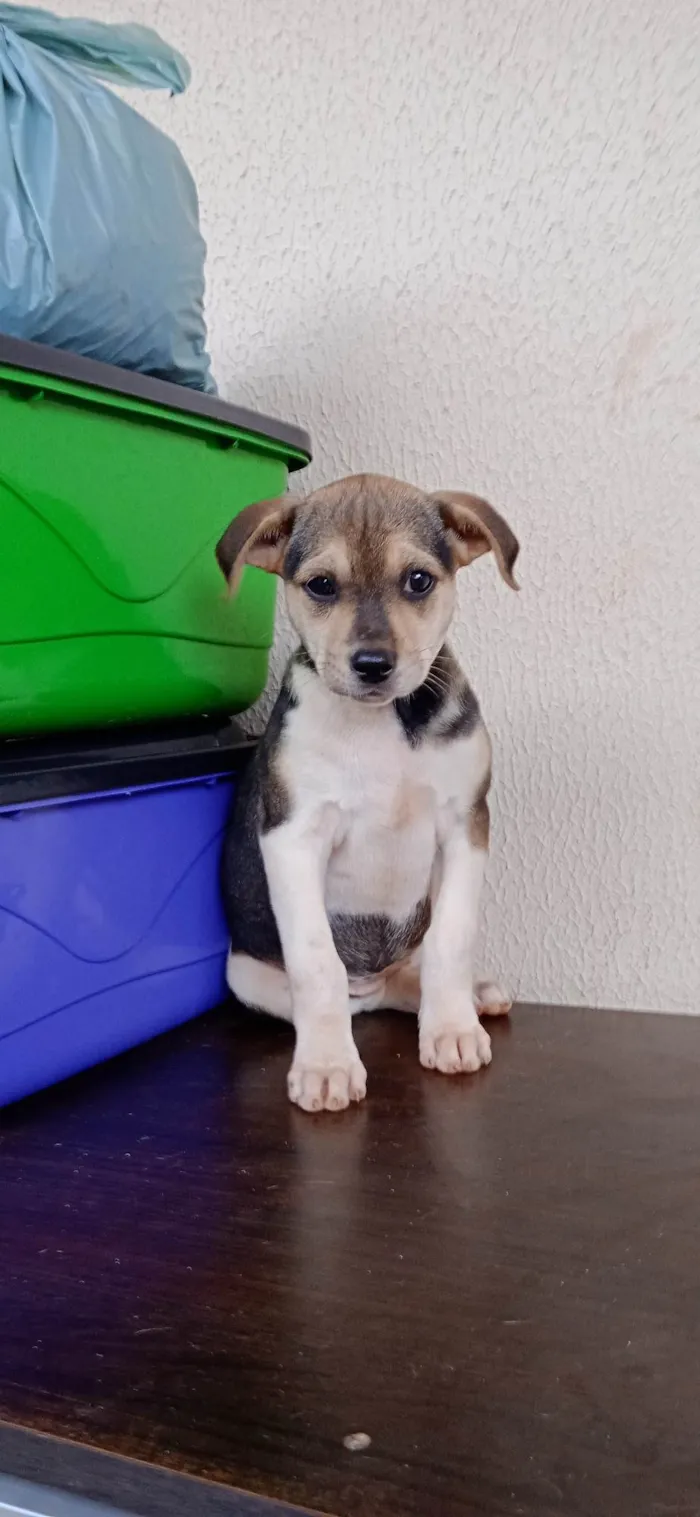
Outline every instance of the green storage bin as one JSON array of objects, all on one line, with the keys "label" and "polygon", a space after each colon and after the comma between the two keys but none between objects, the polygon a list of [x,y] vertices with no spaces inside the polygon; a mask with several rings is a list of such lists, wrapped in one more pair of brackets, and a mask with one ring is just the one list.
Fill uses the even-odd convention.
[{"label": "green storage bin", "polygon": [[233,515],[251,502],[285,493],[288,471],[304,467],[310,459],[309,437],[300,429],[233,407],[214,397],[38,345],[0,337],[0,733],[11,734],[247,708],[264,689],[274,625],[275,579],[248,568],[235,603],[229,600],[214,558],[214,545]]}]

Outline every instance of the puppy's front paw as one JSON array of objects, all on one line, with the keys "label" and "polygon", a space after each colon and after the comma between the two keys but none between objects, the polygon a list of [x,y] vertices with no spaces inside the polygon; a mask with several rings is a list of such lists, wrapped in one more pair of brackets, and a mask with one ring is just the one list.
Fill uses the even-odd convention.
[{"label": "puppy's front paw", "polygon": [[341,1055],[336,1062],[330,1059],[318,1062],[296,1057],[288,1074],[288,1092],[290,1100],[307,1112],[330,1111],[339,1111],[348,1107],[351,1102],[358,1102],[365,1098],[367,1079],[366,1072],[355,1048],[351,1056]]},{"label": "puppy's front paw", "polygon": [[492,1057],[490,1037],[479,1024],[465,1028],[455,1024],[446,1023],[421,1027],[419,1046],[420,1063],[426,1068],[435,1069],[446,1074],[473,1072],[490,1063]]}]

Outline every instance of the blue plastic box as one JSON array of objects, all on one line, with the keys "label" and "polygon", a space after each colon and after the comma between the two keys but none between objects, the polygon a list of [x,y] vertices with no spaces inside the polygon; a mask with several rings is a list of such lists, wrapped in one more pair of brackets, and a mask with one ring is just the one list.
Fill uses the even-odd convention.
[{"label": "blue plastic box", "polygon": [[212,1007],[224,996],[227,934],[219,893],[219,862],[223,832],[237,773],[251,749],[231,724],[115,740],[114,735],[67,749],[7,742],[0,746],[0,1105],[5,1105],[120,1052]]}]

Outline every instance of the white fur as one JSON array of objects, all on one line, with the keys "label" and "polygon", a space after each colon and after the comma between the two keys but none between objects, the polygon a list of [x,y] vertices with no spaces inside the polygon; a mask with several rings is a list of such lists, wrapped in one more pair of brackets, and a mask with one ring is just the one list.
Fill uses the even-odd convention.
[{"label": "white fur", "polygon": [[[306,1110],[339,1109],[365,1094],[366,1078],[351,1032],[351,1012],[386,1005],[418,1010],[417,971],[420,958],[420,1060],[446,1073],[474,1070],[491,1061],[490,1040],[478,1021],[474,995],[473,952],[485,852],[469,843],[469,813],[490,766],[490,741],[482,724],[465,738],[441,744],[426,740],[411,748],[391,706],[371,707],[333,693],[311,672],[298,666],[293,675],[298,704],[288,711],[278,763],[291,800],[290,818],[264,835],[261,844],[272,906],[280,934],[286,973],[237,954],[229,957],[228,980],[239,999],[294,1021],[297,1045],[289,1078],[289,1096]],[[420,953],[412,962],[352,987],[333,943],[328,914],[384,914],[402,923],[430,892],[433,916]],[[495,987],[486,985],[494,1010],[505,1000]]]}]

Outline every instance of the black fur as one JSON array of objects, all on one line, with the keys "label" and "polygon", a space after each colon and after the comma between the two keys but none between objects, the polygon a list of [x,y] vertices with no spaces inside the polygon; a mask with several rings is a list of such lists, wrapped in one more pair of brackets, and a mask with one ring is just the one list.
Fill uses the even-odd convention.
[{"label": "black fur", "polygon": [[427,734],[428,729],[445,705],[453,660],[445,648],[438,653],[425,682],[409,695],[394,701],[394,709],[406,737],[412,747],[417,747]]},{"label": "black fur", "polygon": [[384,644],[391,640],[391,628],[384,601],[380,592],[363,592],[357,597],[353,631],[355,638],[367,645],[375,643]]},{"label": "black fur", "polygon": [[224,840],[221,869],[223,901],[234,952],[244,952],[259,960],[282,964],[283,959],[278,930],[270,902],[267,881],[259,841],[260,836],[286,819],[288,804],[285,788],[276,770],[275,759],[288,714],[297,704],[291,683],[290,665],[264,734],[238,790]]},{"label": "black fur", "polygon": [[426,516],[425,523],[421,523],[422,531],[427,545],[435,557],[448,572],[454,568],[454,557],[447,533],[439,514],[435,514]]},{"label": "black fur", "polygon": [[[408,696],[394,702],[394,708],[409,745],[416,747],[427,738],[442,742],[468,736],[480,720],[480,711],[477,699],[464,677],[460,668],[450,650],[445,646],[439,652],[424,683]],[[441,717],[447,704],[457,696],[459,708],[441,722]]]},{"label": "black fur", "polygon": [[224,842],[221,873],[223,901],[231,939],[232,951],[249,954],[255,959],[282,965],[283,959],[279,934],[269,898],[269,893],[259,841],[261,818],[258,767],[254,759],[238,792]]},{"label": "black fur", "polygon": [[430,901],[426,899],[402,922],[397,922],[384,915],[377,914],[357,915],[335,915],[329,919],[336,949],[349,975],[359,977],[378,973],[401,960],[422,941],[430,921]]},{"label": "black fur", "polygon": [[408,696],[394,702],[394,708],[407,740],[412,747],[416,747],[425,737],[429,726],[444,706],[445,696],[426,682]]},{"label": "black fur", "polygon": [[301,645],[297,650],[292,660],[293,665],[311,670],[315,673],[317,669],[312,658],[305,646]]},{"label": "black fur", "polygon": [[284,579],[288,581],[293,580],[305,559],[310,556],[318,539],[318,526],[313,517],[297,517],[294,522],[288,546],[284,557],[283,574]]}]

